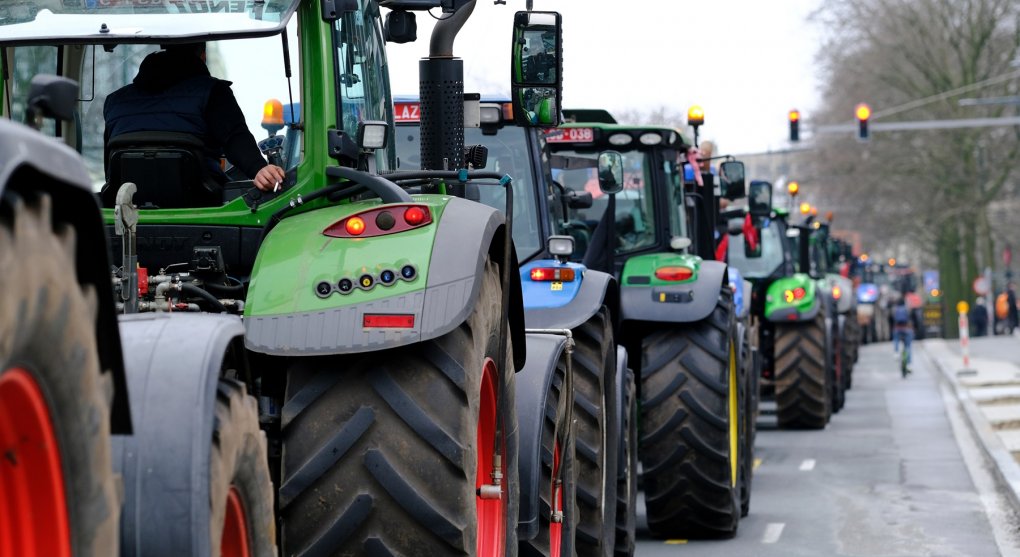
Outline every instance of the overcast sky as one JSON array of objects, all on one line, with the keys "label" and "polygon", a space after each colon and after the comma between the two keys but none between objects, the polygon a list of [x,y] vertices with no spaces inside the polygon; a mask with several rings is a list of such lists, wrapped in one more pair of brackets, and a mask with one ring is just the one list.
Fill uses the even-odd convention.
[{"label": "overcast sky", "polygon": [[[787,148],[787,112],[794,107],[807,114],[818,101],[819,76],[814,64],[821,33],[807,18],[820,4],[822,0],[701,0],[535,0],[535,10],[558,10],[564,17],[564,107],[651,110],[661,106],[684,113],[690,104],[701,104],[706,115],[700,138],[713,139],[724,153],[746,153]],[[465,60],[466,92],[508,93],[511,26],[514,12],[525,8],[525,0],[508,0],[508,5],[493,5],[492,0],[479,0],[475,11],[455,43],[455,54]],[[418,89],[417,61],[428,54],[428,39],[435,21],[426,13],[417,13],[418,41],[404,45],[388,44],[393,94],[415,94]]]}]

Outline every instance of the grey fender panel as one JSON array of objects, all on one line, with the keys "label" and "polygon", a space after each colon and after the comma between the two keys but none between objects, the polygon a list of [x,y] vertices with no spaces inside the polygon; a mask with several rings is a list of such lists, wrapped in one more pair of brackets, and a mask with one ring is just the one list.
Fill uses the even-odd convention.
[{"label": "grey fender panel", "polygon": [[520,506],[518,526],[518,538],[523,540],[535,538],[539,530],[539,486],[541,479],[541,442],[546,400],[557,364],[564,349],[566,340],[564,336],[540,334],[526,334],[528,356],[525,366],[516,374],[516,407],[519,425]]},{"label": "grey fender panel", "polygon": [[79,155],[67,145],[41,134],[23,125],[0,119],[0,135],[3,139],[0,143],[0,194],[12,175],[19,167],[26,165],[57,180],[80,188],[91,194],[92,190],[90,179]]},{"label": "grey fender panel", "polygon": [[566,306],[555,308],[525,310],[525,323],[527,328],[549,328],[572,329],[582,324],[599,311],[606,302],[607,294],[611,287],[615,287],[615,278],[606,273],[592,270],[585,270],[583,277],[581,287],[578,293]]},{"label": "grey fender panel", "polygon": [[210,555],[208,469],[210,462],[217,385],[224,356],[230,344],[245,333],[239,318],[205,314],[135,314],[120,319],[135,435],[113,437],[114,470],[122,475],[125,495],[121,526],[122,556],[127,557],[146,555]]},{"label": "grey fender panel", "polygon": [[[616,392],[615,418],[616,429],[619,433],[618,437],[617,456],[618,463],[617,472],[618,479],[624,479],[626,475],[627,457],[624,442],[624,414],[627,410],[625,406],[625,400],[628,377],[628,353],[623,346],[617,346],[617,366],[615,378],[617,387]],[[634,392],[635,398],[638,393]]]},{"label": "grey fender panel", "polygon": [[[621,287],[621,312],[623,321],[643,321],[685,323],[701,321],[714,310],[718,300],[720,288],[728,282],[725,264],[717,261],[703,261],[698,278],[694,283],[668,287]],[[674,293],[689,297],[690,301],[682,303],[662,303],[653,299],[653,292]]]},{"label": "grey fender panel", "polygon": [[[775,323],[801,322],[814,320],[820,310],[821,305],[817,297],[811,309],[804,313],[798,314],[795,308],[789,308],[779,311],[773,313],[771,317],[766,320]],[[789,319],[788,315],[797,315],[797,319]]]}]

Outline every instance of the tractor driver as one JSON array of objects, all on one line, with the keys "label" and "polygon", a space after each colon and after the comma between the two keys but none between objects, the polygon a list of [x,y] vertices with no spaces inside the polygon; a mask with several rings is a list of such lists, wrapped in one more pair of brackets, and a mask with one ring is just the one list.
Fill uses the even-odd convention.
[{"label": "tractor driver", "polygon": [[285,180],[284,169],[266,163],[253,136],[246,126],[243,114],[230,88],[230,82],[211,77],[205,62],[205,42],[166,46],[164,50],[149,54],[142,62],[133,82],[110,94],[104,104],[105,129],[104,144],[108,146],[111,138],[130,132],[153,131],[187,133],[201,138],[205,145],[207,168],[210,175],[221,184],[229,181],[218,161],[223,155],[261,190],[268,191]]}]

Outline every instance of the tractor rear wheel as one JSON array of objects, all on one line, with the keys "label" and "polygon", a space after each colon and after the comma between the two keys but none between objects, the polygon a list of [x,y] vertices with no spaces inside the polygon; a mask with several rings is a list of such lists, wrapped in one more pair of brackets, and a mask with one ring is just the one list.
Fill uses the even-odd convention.
[{"label": "tractor rear wheel", "polygon": [[120,503],[111,459],[110,412],[113,390],[111,373],[101,371],[95,333],[98,300],[93,285],[82,285],[76,274],[76,236],[74,228],[52,220],[51,198],[45,193],[23,197],[9,190],[0,201],[0,408],[0,502],[0,554],[24,557],[102,557],[118,554]]},{"label": "tractor rear wheel", "polygon": [[515,378],[509,342],[505,354],[499,354],[502,296],[498,265],[487,260],[472,314],[458,328],[438,338],[413,345],[361,355],[297,359],[289,370],[282,416],[282,480],[279,492],[282,555],[374,555],[503,557],[517,555],[518,496],[517,427],[514,398]]},{"label": "tractor rear wheel", "polygon": [[830,378],[827,368],[825,317],[820,311],[813,321],[792,324],[776,323],[775,352],[775,393],[778,425],[783,428],[823,429],[831,416],[831,393]]},{"label": "tractor rear wheel", "polygon": [[731,290],[724,286],[713,313],[697,323],[660,326],[642,340],[641,407],[643,436],[639,440],[649,528],[654,536],[676,538],[716,538],[734,536],[740,519],[739,467],[741,447],[739,422],[744,411],[738,381],[735,329]]},{"label": "tractor rear wheel", "polygon": [[569,557],[574,555],[577,516],[576,503],[576,490],[575,427],[568,423],[568,403],[571,397],[563,390],[571,388],[566,383],[566,352],[561,355],[545,404],[541,446],[541,472],[539,488],[539,533],[534,539],[521,541],[519,554],[523,557]]},{"label": "tractor rear wheel", "polygon": [[573,330],[575,343],[574,362],[574,417],[578,425],[576,444],[578,468],[577,500],[578,506],[577,546],[579,555],[602,557],[612,554],[615,525],[616,460],[615,449],[619,436],[609,416],[610,401],[615,400],[614,376],[616,372],[615,345],[613,331],[608,309],[604,305],[595,315]]},{"label": "tractor rear wheel", "polygon": [[211,508],[210,519],[211,548],[219,547],[221,557],[274,557],[277,553],[273,504],[273,490],[267,460],[267,443],[265,433],[260,430],[256,399],[248,395],[244,383],[230,379],[220,379],[217,390],[209,488]]},{"label": "tractor rear wheel", "polygon": [[616,510],[615,557],[633,557],[635,550],[638,480],[637,476],[638,464],[638,428],[637,389],[633,373],[629,368],[626,372],[625,390],[623,398],[623,427],[620,433],[622,437],[619,445],[624,455],[618,460],[624,467],[617,473]]}]

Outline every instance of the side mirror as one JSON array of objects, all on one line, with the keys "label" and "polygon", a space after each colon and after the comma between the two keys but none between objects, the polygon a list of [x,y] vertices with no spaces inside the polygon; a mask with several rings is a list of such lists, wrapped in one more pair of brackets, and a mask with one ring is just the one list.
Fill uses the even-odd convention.
[{"label": "side mirror", "polygon": [[750,183],[748,195],[748,212],[754,217],[766,217],[771,214],[772,206],[772,185],[768,182],[755,180]]},{"label": "side mirror", "polygon": [[616,151],[602,151],[598,157],[598,178],[600,190],[605,194],[616,194],[623,190],[624,185],[623,164],[623,158],[622,154]]},{"label": "side mirror", "polygon": [[719,174],[722,197],[730,200],[734,200],[745,196],[745,173],[744,164],[739,161],[725,161],[720,166]]},{"label": "side mirror", "polygon": [[515,121],[519,125],[529,127],[553,127],[561,124],[562,70],[562,18],[558,12],[524,12],[515,13],[513,32],[512,57],[511,96]]}]

